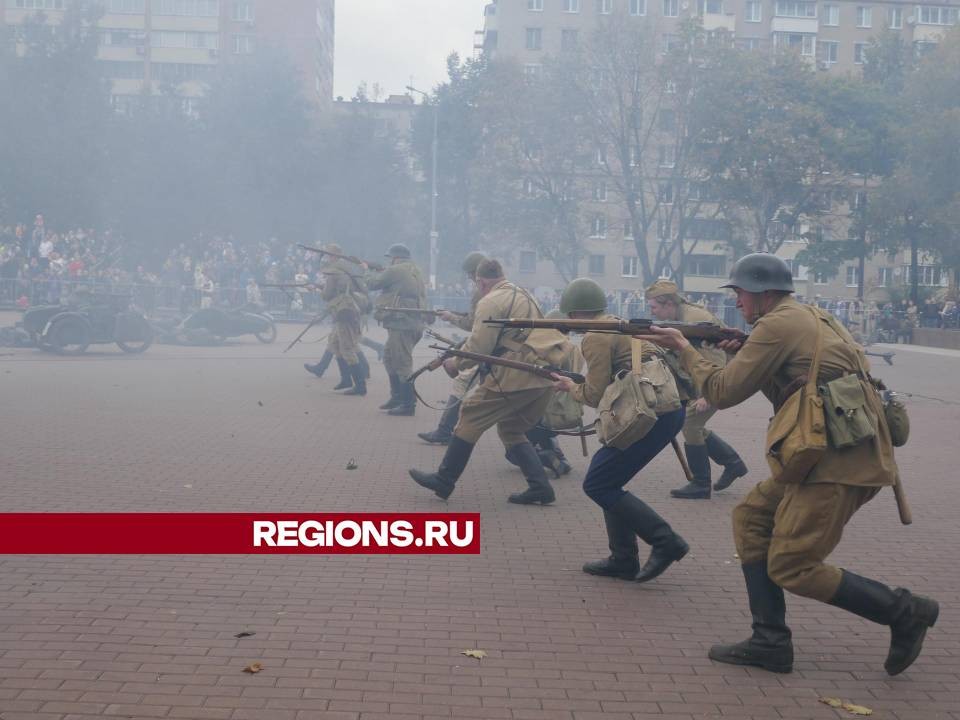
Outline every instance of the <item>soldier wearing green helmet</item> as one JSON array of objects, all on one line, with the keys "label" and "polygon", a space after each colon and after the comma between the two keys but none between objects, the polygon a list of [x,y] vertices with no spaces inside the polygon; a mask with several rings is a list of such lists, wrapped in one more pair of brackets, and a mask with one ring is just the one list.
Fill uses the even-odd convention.
[{"label": "soldier wearing green helmet", "polygon": [[[723,368],[705,358],[674,328],[653,328],[644,338],[675,351],[709,403],[721,409],[737,405],[760,391],[770,400],[777,414],[771,427],[813,426],[798,413],[793,420],[780,410],[785,408],[797,413],[794,393],[807,393],[807,384],[825,404],[833,403],[828,388],[839,380],[847,394],[862,398],[858,407],[869,420],[870,432],[840,449],[829,431],[827,446],[803,479],[785,475],[779,462],[781,437],[767,438],[772,476],[758,484],[733,510],[733,535],[741,563],[753,619],[751,636],[742,642],[712,647],[708,656],[718,662],[756,666],[775,672],[791,672],[793,664],[792,634],[787,624],[784,590],[824,602],[890,628],[890,646],[884,666],[890,676],[904,671],[918,657],[927,631],[939,616],[938,602],[828,564],[826,560],[838,544],[845,527],[856,511],[886,487],[900,482],[891,437],[879,395],[870,382],[867,360],[847,330],[829,314],[794,300],[790,268],[774,255],[755,253],[743,257],[733,266],[727,287],[737,294],[737,307],[753,328],[747,341],[720,343],[733,357]],[[812,384],[808,379],[816,356],[818,369]],[[824,411],[841,410],[840,404],[827,406]]]},{"label": "soldier wearing green helmet", "polygon": [[[642,582],[651,581],[688,553],[690,547],[653,508],[623,488],[637,473],[668,445],[683,426],[685,412],[682,408],[660,416],[648,434],[625,450],[603,446],[593,457],[583,484],[584,492],[602,508],[611,554],[607,558],[586,563],[583,567],[585,573]],[[578,402],[597,408],[606,389],[620,373],[632,369],[632,339],[626,335],[588,332],[583,338],[581,349],[588,368],[585,384],[578,385],[558,375],[555,390],[571,393]],[[570,283],[561,296],[560,311],[575,319],[613,318],[606,314],[606,297],[601,287],[591,279],[581,278]],[[638,536],[651,547],[649,557],[641,567],[639,560]]]}]

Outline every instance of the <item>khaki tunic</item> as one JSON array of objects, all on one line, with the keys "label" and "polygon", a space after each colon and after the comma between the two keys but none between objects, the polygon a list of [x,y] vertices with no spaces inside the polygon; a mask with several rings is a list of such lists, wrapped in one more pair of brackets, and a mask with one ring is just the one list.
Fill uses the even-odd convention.
[{"label": "khaki tunic", "polygon": [[412,261],[406,260],[392,265],[368,281],[367,286],[369,290],[380,290],[375,317],[388,330],[388,337],[384,349],[383,362],[388,373],[398,375],[403,381],[413,372],[412,355],[414,347],[422,337],[424,328],[423,317],[414,314],[392,313],[384,309],[391,307],[426,308],[426,288],[421,271]]},{"label": "khaki tunic", "polygon": [[358,276],[353,273],[353,268],[349,267],[342,261],[337,261],[324,269],[325,281],[322,297],[333,320],[333,327],[328,339],[327,350],[350,365],[354,365],[358,362],[359,340],[362,334],[360,310],[353,293],[363,287]]},{"label": "khaki tunic", "polygon": [[[613,381],[614,376],[622,370],[630,370],[632,366],[631,340],[629,336],[610,333],[591,333],[585,333],[581,346],[581,351],[587,367],[586,383],[576,386],[571,394],[579,402],[593,408],[597,407],[606,389]],[[606,315],[597,319],[616,319],[611,315]]]},{"label": "khaki tunic", "polygon": [[[495,425],[505,449],[528,441],[524,434],[538,423],[551,399],[553,381],[519,370],[494,365],[481,383],[463,402],[460,419],[454,431],[454,435],[467,442],[476,443],[485,431]],[[536,302],[527,292],[504,280],[496,285],[478,302],[471,334],[463,350],[527,362],[545,361],[557,364],[569,353],[569,343],[561,333],[551,330],[502,329],[485,323],[481,320],[501,318],[541,318],[542,313]],[[475,367],[475,363],[461,359],[457,367],[463,373]]]},{"label": "khaki tunic", "polygon": [[[694,384],[687,406],[685,419],[682,431],[686,445],[704,445],[709,432],[706,428],[706,424],[718,410],[712,406],[705,411],[697,412],[694,406],[700,395]],[[708,322],[723,328],[723,323],[715,316],[704,308],[697,305],[686,302],[680,306],[680,321],[690,323]],[[698,351],[708,360],[721,367],[725,366],[727,359],[726,353],[709,342],[694,343]],[[672,357],[679,367],[679,356],[675,353],[671,352],[667,354]]]},{"label": "khaki tunic", "polygon": [[[834,597],[842,576],[841,570],[824,562],[839,542],[844,527],[855,512],[884,486],[894,483],[897,471],[889,435],[878,400],[872,389],[864,388],[878,433],[874,441],[845,450],[829,448],[804,483],[784,483],[773,477],[759,483],[733,511],[733,537],[743,564],[766,560],[768,573],[772,580],[789,591],[826,602]],[[724,369],[712,364],[691,347],[681,352],[681,360],[708,401],[720,409],[736,405],[761,390],[778,408],[786,398],[783,392],[793,380],[808,373],[815,347],[816,319],[809,309],[787,296],[757,322],[748,340]],[[850,335],[840,328],[844,338],[824,323],[819,381],[826,381],[858,371],[858,355],[866,368],[861,349],[846,342]]]}]

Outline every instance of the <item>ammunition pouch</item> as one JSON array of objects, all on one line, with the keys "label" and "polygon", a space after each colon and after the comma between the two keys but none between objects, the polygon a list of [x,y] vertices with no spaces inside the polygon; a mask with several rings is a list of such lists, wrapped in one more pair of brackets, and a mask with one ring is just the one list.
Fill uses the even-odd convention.
[{"label": "ammunition pouch", "polygon": [[866,398],[859,375],[851,374],[836,379],[819,386],[818,391],[823,400],[825,423],[831,446],[838,449],[855,447],[873,439],[877,432],[866,411]]}]

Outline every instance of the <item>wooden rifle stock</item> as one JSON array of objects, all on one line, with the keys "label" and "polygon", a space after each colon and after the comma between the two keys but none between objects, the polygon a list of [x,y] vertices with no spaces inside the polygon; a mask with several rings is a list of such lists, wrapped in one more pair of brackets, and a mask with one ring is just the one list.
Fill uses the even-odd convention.
[{"label": "wooden rifle stock", "polygon": [[498,365],[527,372],[550,380],[554,374],[569,378],[579,385],[587,382],[584,375],[547,365],[539,365],[512,360],[505,358],[466,351],[434,345],[430,345],[432,349],[441,350],[446,357],[459,357],[472,360],[482,364]]},{"label": "wooden rifle stock", "polygon": [[371,269],[379,272],[384,270],[384,266],[371,262],[365,261],[354,256],[350,256],[298,243],[298,247],[308,251],[345,260],[358,265],[365,264]]},{"label": "wooden rifle stock", "polygon": [[579,319],[519,319],[509,318],[485,320],[482,322],[506,328],[553,329],[564,333],[573,332],[585,333],[589,332],[612,333],[630,335],[647,334],[651,326],[678,329],[687,339],[714,342],[729,340],[745,341],[748,334],[734,328],[722,327],[708,322],[690,323],[644,319],[583,320]]}]

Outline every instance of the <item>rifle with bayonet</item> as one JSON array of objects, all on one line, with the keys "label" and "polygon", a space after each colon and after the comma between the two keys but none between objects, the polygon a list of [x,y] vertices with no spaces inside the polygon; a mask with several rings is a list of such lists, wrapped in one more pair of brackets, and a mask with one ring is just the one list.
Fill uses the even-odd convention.
[{"label": "rifle with bayonet", "polygon": [[735,328],[722,327],[708,322],[691,323],[645,319],[548,319],[544,318],[532,319],[511,319],[485,319],[484,323],[507,328],[553,329],[565,333],[583,333],[592,332],[630,335],[649,334],[651,325],[679,330],[687,339],[714,343],[732,340],[742,342],[748,338],[747,334]]},{"label": "rifle with bayonet", "polygon": [[294,347],[307,333],[310,329],[324,320],[331,312],[326,308],[323,312],[313,318],[306,326],[303,330],[283,351],[284,354]]},{"label": "rifle with bayonet", "polygon": [[449,338],[428,328],[425,330],[425,334],[443,344],[453,348],[459,349],[464,343],[465,339],[457,341]]},{"label": "rifle with bayonet", "polygon": [[435,318],[440,317],[441,313],[447,312],[460,317],[466,317],[468,313],[444,309],[426,309],[397,307],[384,307],[383,311],[397,312],[410,314],[425,315]]},{"label": "rifle with bayonet", "polygon": [[359,265],[365,264],[371,269],[375,271],[380,272],[384,270],[383,266],[375,263],[363,260],[354,256],[350,256],[298,243],[297,245],[302,249],[322,255],[327,255]]},{"label": "rifle with bayonet", "polygon": [[436,345],[430,345],[429,348],[441,351],[441,355],[409,376],[405,382],[413,383],[422,373],[438,369],[446,359],[456,357],[472,360],[483,365],[497,365],[530,373],[546,379],[553,379],[553,375],[559,375],[569,378],[578,384],[583,384],[586,380],[582,374],[569,371],[549,365],[541,365],[512,360],[505,358]]}]

